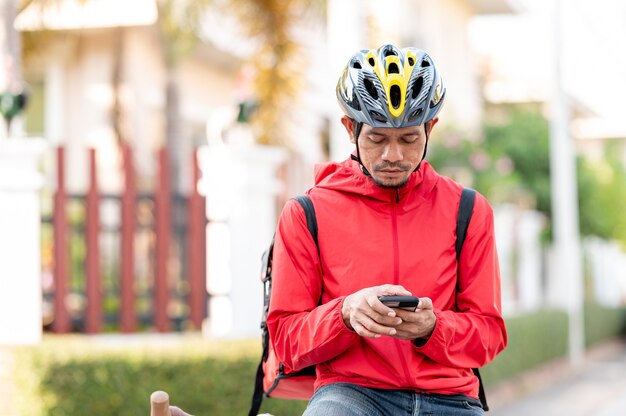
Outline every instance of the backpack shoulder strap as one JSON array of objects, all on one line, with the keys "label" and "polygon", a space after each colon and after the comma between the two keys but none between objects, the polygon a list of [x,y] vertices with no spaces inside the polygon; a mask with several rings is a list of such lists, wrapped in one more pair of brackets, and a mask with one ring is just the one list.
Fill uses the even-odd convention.
[{"label": "backpack shoulder strap", "polygon": [[[457,260],[459,259],[470,221],[472,216],[475,199],[476,191],[470,188],[464,188],[461,195],[458,212],[456,231],[456,240],[455,247]],[[479,399],[483,408],[483,410],[488,411],[489,407],[487,403],[485,389],[479,370],[473,367],[472,371],[479,381]],[[459,291],[459,286],[457,280],[457,291]]]},{"label": "backpack shoulder strap", "polygon": [[310,198],[306,195],[300,195],[294,198],[302,207],[305,213],[307,225],[309,231],[317,247],[319,253],[318,233],[318,229],[316,215],[314,207],[312,202]]},{"label": "backpack shoulder strap", "polygon": [[470,188],[464,188],[461,195],[458,213],[456,231],[456,242],[455,247],[457,260],[459,259],[461,251],[472,214],[475,200],[476,191]]}]

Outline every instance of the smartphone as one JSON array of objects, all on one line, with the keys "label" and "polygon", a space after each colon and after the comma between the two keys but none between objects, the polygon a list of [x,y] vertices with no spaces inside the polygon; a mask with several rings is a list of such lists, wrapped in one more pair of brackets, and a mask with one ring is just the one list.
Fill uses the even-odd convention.
[{"label": "smartphone", "polygon": [[419,298],[415,296],[383,296],[378,298],[382,303],[391,308],[399,308],[411,311],[415,311],[419,303]]}]

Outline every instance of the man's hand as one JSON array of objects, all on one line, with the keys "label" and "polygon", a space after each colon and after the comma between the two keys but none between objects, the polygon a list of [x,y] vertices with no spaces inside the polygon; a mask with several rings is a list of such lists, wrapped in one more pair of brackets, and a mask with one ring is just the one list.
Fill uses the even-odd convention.
[{"label": "man's hand", "polygon": [[181,409],[175,406],[170,406],[169,408],[171,415],[172,416],[193,416],[185,412]]},{"label": "man's hand", "polygon": [[397,334],[397,326],[404,322],[397,315],[398,309],[392,309],[382,304],[378,299],[381,296],[411,296],[410,292],[401,286],[387,284],[363,289],[348,296],[344,300],[342,307],[342,314],[344,322],[348,328],[352,329],[358,334],[364,337],[371,338],[378,338],[383,335],[393,336]]},{"label": "man's hand", "polygon": [[396,332],[393,336],[399,339],[415,341],[417,339],[427,340],[434,330],[436,322],[436,317],[433,310],[433,305],[431,299],[426,297],[420,297],[419,305],[415,312],[399,309],[394,309],[397,316],[401,319],[402,323],[395,326]]}]

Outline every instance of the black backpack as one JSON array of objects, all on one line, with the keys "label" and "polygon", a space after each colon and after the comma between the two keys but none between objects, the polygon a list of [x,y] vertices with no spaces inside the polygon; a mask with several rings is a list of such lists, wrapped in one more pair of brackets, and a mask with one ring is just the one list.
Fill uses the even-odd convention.
[{"label": "black backpack", "polygon": [[[260,408],[264,396],[281,398],[307,400],[313,393],[313,384],[315,380],[315,365],[295,372],[288,372],[281,363],[276,360],[269,338],[266,320],[268,315],[272,284],[272,267],[274,240],[273,238],[270,247],[263,253],[262,260],[261,280],[264,286],[264,305],[261,325],[263,350],[262,357],[257,369],[255,384],[249,416],[256,416]],[[476,192],[469,188],[463,188],[458,212],[456,232],[457,238],[455,245],[457,259],[458,261],[472,214]],[[317,222],[314,207],[309,197],[305,195],[294,198],[302,207],[305,213],[308,228],[319,251],[317,232]],[[479,381],[479,396],[482,406],[485,411],[489,410],[483,385],[478,369],[472,369]]]}]

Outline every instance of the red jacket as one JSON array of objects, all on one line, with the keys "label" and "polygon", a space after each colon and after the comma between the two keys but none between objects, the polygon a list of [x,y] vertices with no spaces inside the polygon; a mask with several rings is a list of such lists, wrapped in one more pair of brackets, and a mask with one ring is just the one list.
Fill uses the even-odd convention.
[{"label": "red jacket", "polygon": [[[410,390],[423,393],[462,394],[478,398],[478,382],[471,369],[488,363],[505,347],[507,340],[505,325],[501,314],[500,279],[493,226],[493,212],[485,198],[478,194],[460,259],[459,289],[457,289],[457,265],[455,243],[457,213],[462,187],[448,178],[441,176],[425,161],[400,190],[380,188],[362,173],[356,161],[320,164],[316,170],[316,185],[308,192],[316,211],[321,262],[314,242],[307,228],[304,211],[296,201],[288,201],[281,215],[276,235],[273,268],[273,289],[268,320],[270,336],[278,358],[288,367],[295,370],[317,364],[317,387],[336,382],[347,382],[374,388]],[[418,347],[410,342],[385,336],[375,339],[364,338],[347,328],[342,319],[341,309],[344,297],[361,289],[386,283],[400,284],[417,296],[432,298],[437,321],[434,331],[425,345]]]}]

